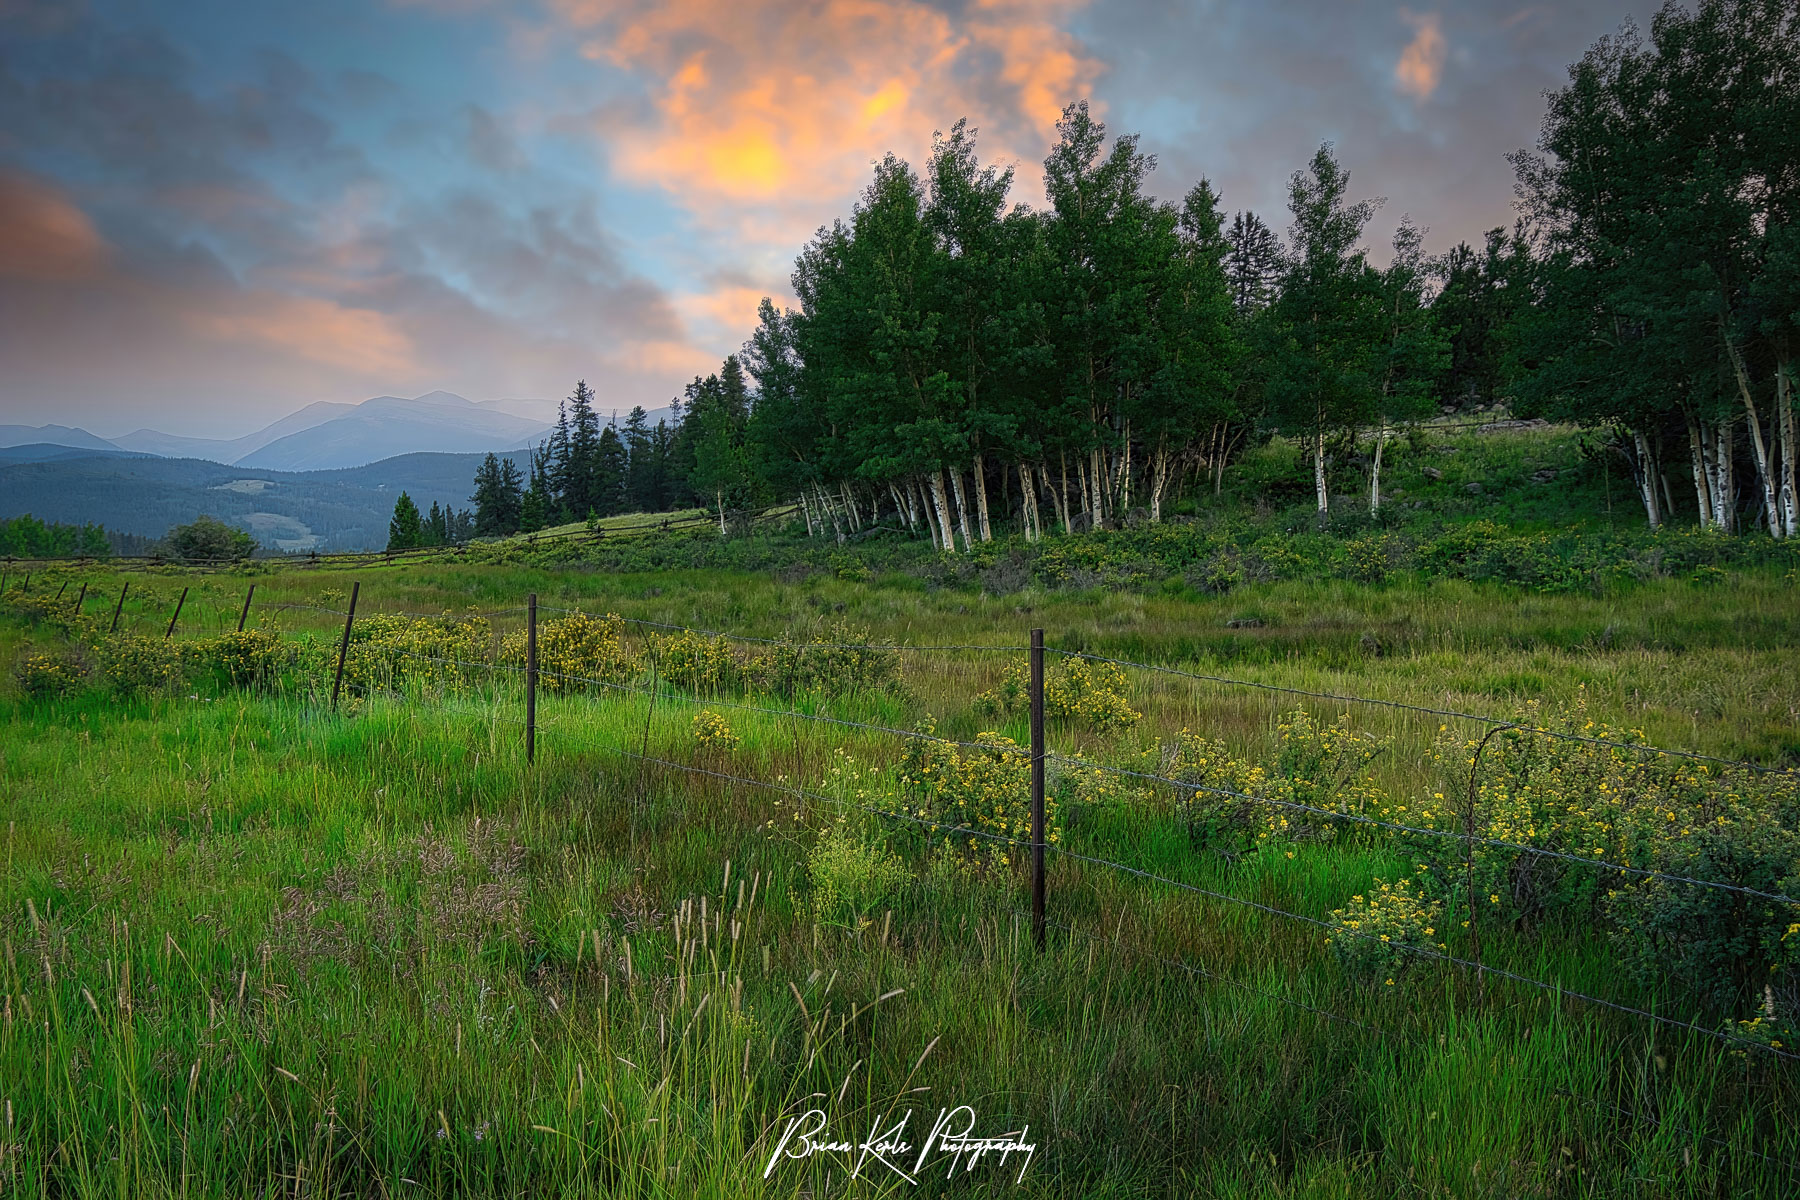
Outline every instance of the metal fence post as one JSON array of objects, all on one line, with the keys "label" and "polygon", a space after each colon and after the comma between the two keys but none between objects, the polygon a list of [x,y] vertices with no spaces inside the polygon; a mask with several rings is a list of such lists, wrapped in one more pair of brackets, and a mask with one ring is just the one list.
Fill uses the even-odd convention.
[{"label": "metal fence post", "polygon": [[129,581],[124,581],[115,609],[109,629],[109,633],[116,633],[122,611],[122,607],[129,588]]},{"label": "metal fence post", "polygon": [[165,639],[171,638],[188,592],[189,588],[185,586],[176,606],[165,634]]},{"label": "metal fence post", "polygon": [[74,612],[76,617],[80,617],[85,600],[85,597],[89,584],[85,581],[81,586]]},{"label": "metal fence post", "polygon": [[336,711],[342,681],[345,662],[360,586],[360,582],[353,582],[353,589],[340,644],[340,652],[337,664],[332,695],[332,710]]},{"label": "metal fence post", "polygon": [[538,668],[537,657],[537,596],[535,592],[528,595],[528,623],[526,689],[526,746],[528,763],[535,763],[535,723]]},{"label": "metal fence post", "polygon": [[1035,627],[1030,634],[1030,713],[1031,763],[1032,910],[1034,939],[1041,950],[1045,943],[1045,763],[1044,698],[1044,649],[1043,630]]},{"label": "metal fence post", "polygon": [[256,586],[252,582],[249,586],[236,628],[239,633],[243,631]]},{"label": "metal fence post", "polygon": [[57,603],[60,602],[61,596],[66,593],[67,582],[65,581],[60,588],[55,599]]}]

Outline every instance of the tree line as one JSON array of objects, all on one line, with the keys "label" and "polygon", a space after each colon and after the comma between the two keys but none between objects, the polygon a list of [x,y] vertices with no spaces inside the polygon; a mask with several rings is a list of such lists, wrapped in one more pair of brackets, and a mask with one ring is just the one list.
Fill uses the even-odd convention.
[{"label": "tree line", "polygon": [[1521,215],[1515,226],[1430,257],[1417,224],[1399,221],[1386,267],[1375,267],[1365,243],[1382,200],[1358,198],[1329,143],[1290,179],[1285,240],[1256,212],[1231,213],[1205,178],[1171,204],[1145,190],[1156,164],[1131,135],[1111,139],[1083,102],[1065,108],[1044,167],[1041,210],[1011,202],[1013,173],[978,159],[975,132],[959,121],[919,168],[889,154],[848,216],[818,231],[796,258],[793,310],[763,300],[751,339],[715,375],[695,380],[654,429],[637,408],[622,428],[601,424],[583,381],[525,474],[491,455],[476,478],[475,532],[500,533],[622,511],[700,504],[718,513],[792,500],[810,532],[845,538],[880,524],[928,535],[942,550],[968,549],[1006,522],[1026,537],[1163,518],[1173,496],[1220,491],[1229,466],[1248,446],[1281,435],[1304,448],[1321,522],[1331,511],[1333,469],[1355,457],[1371,512],[1380,511],[1383,449],[1399,429],[1445,409],[1494,406],[1602,429],[1632,472],[1652,528],[1681,510],[1678,461],[1688,455],[1697,521],[1704,527],[1796,532],[1794,353],[1800,345],[1799,90],[1792,80],[1800,16],[1788,0],[1706,0],[1695,9],[1666,5],[1644,38],[1632,27],[1595,45],[1552,94],[1536,150],[1514,156]]}]

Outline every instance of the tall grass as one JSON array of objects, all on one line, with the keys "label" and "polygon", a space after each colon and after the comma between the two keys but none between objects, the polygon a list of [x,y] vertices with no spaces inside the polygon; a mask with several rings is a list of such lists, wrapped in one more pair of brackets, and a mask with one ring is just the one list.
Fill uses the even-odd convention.
[{"label": "tall grass", "polygon": [[[637,750],[765,780],[816,781],[837,749],[883,763],[877,738],[725,709],[742,745],[714,752],[692,745],[691,706],[636,697],[543,697],[538,763],[525,764],[515,699],[373,693],[334,716],[301,699],[233,693],[121,703],[90,697],[11,709],[0,774],[9,821],[0,920],[6,951],[0,1086],[7,1107],[0,1175],[18,1195],[835,1194],[850,1190],[843,1165],[821,1156],[764,1169],[790,1116],[821,1106],[841,1136],[860,1139],[878,1118],[971,1104],[985,1133],[1029,1127],[1040,1148],[1028,1171],[931,1172],[918,1189],[932,1194],[1775,1196],[1790,1190],[1795,1097],[1791,1072],[1525,988],[1478,987],[1451,970],[1418,972],[1397,989],[1362,985],[1335,968],[1312,930],[1065,859],[1053,859],[1052,914],[1061,924],[1042,953],[1032,945],[1015,875],[912,864],[914,880],[846,924],[816,910],[808,853],[818,829],[857,812],[648,765],[618,753]],[[1315,915],[1395,865],[1382,849],[1310,846],[1239,869],[1187,853],[1170,825],[1098,812],[1071,843],[1174,877]],[[1606,947],[1577,929],[1487,949],[1493,960],[1602,993],[1620,987]],[[912,700],[851,697],[828,707],[892,719],[948,704],[995,670],[979,663],[910,676]],[[1378,678],[1404,694],[1426,686],[1417,667]],[[873,1195],[916,1190],[880,1174],[852,1186]],[[1271,677],[1310,679],[1308,663],[1269,663]],[[766,593],[739,621],[775,619]]]}]

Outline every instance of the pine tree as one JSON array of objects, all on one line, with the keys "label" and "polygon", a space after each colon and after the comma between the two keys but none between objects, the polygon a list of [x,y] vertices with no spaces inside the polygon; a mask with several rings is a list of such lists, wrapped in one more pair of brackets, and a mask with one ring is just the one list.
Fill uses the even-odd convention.
[{"label": "pine tree", "polygon": [[616,428],[610,424],[600,431],[594,456],[592,504],[590,510],[600,516],[616,515],[626,509],[625,491],[628,463],[628,454]]},{"label": "pine tree", "polygon": [[518,531],[522,505],[522,477],[516,464],[509,458],[503,460],[491,452],[485,458],[475,477],[474,493],[471,498],[476,507],[473,519],[473,535],[483,537],[505,536]]},{"label": "pine tree", "polygon": [[397,499],[391,520],[387,549],[391,551],[408,550],[424,545],[424,533],[421,515],[417,506],[404,489]]}]

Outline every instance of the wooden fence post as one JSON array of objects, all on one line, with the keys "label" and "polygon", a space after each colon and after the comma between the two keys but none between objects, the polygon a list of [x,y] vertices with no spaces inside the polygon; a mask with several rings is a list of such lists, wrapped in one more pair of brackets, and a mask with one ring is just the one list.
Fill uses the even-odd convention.
[{"label": "wooden fence post", "polygon": [[360,582],[353,582],[353,588],[340,645],[340,652],[337,664],[332,695],[332,708],[334,712],[337,708],[345,662],[360,586]]},{"label": "wooden fence post", "polygon": [[250,608],[256,585],[252,582],[249,586],[237,625],[236,631],[241,633],[244,628],[248,612]]},{"label": "wooden fence post", "polygon": [[538,676],[537,647],[537,595],[534,591],[528,598],[528,624],[526,690],[526,738],[528,763],[535,763],[535,731],[536,695]]},{"label": "wooden fence post", "polygon": [[1044,649],[1043,630],[1035,627],[1030,634],[1030,716],[1031,762],[1032,910],[1034,936],[1039,949],[1045,945],[1045,774],[1044,687]]},{"label": "wooden fence post", "polygon": [[184,604],[189,588],[185,586],[176,606],[165,634],[165,640],[171,637],[175,629],[178,618]]},{"label": "wooden fence post", "polygon": [[109,633],[116,633],[121,614],[124,601],[129,588],[129,581],[124,581],[115,609],[109,629]]}]

